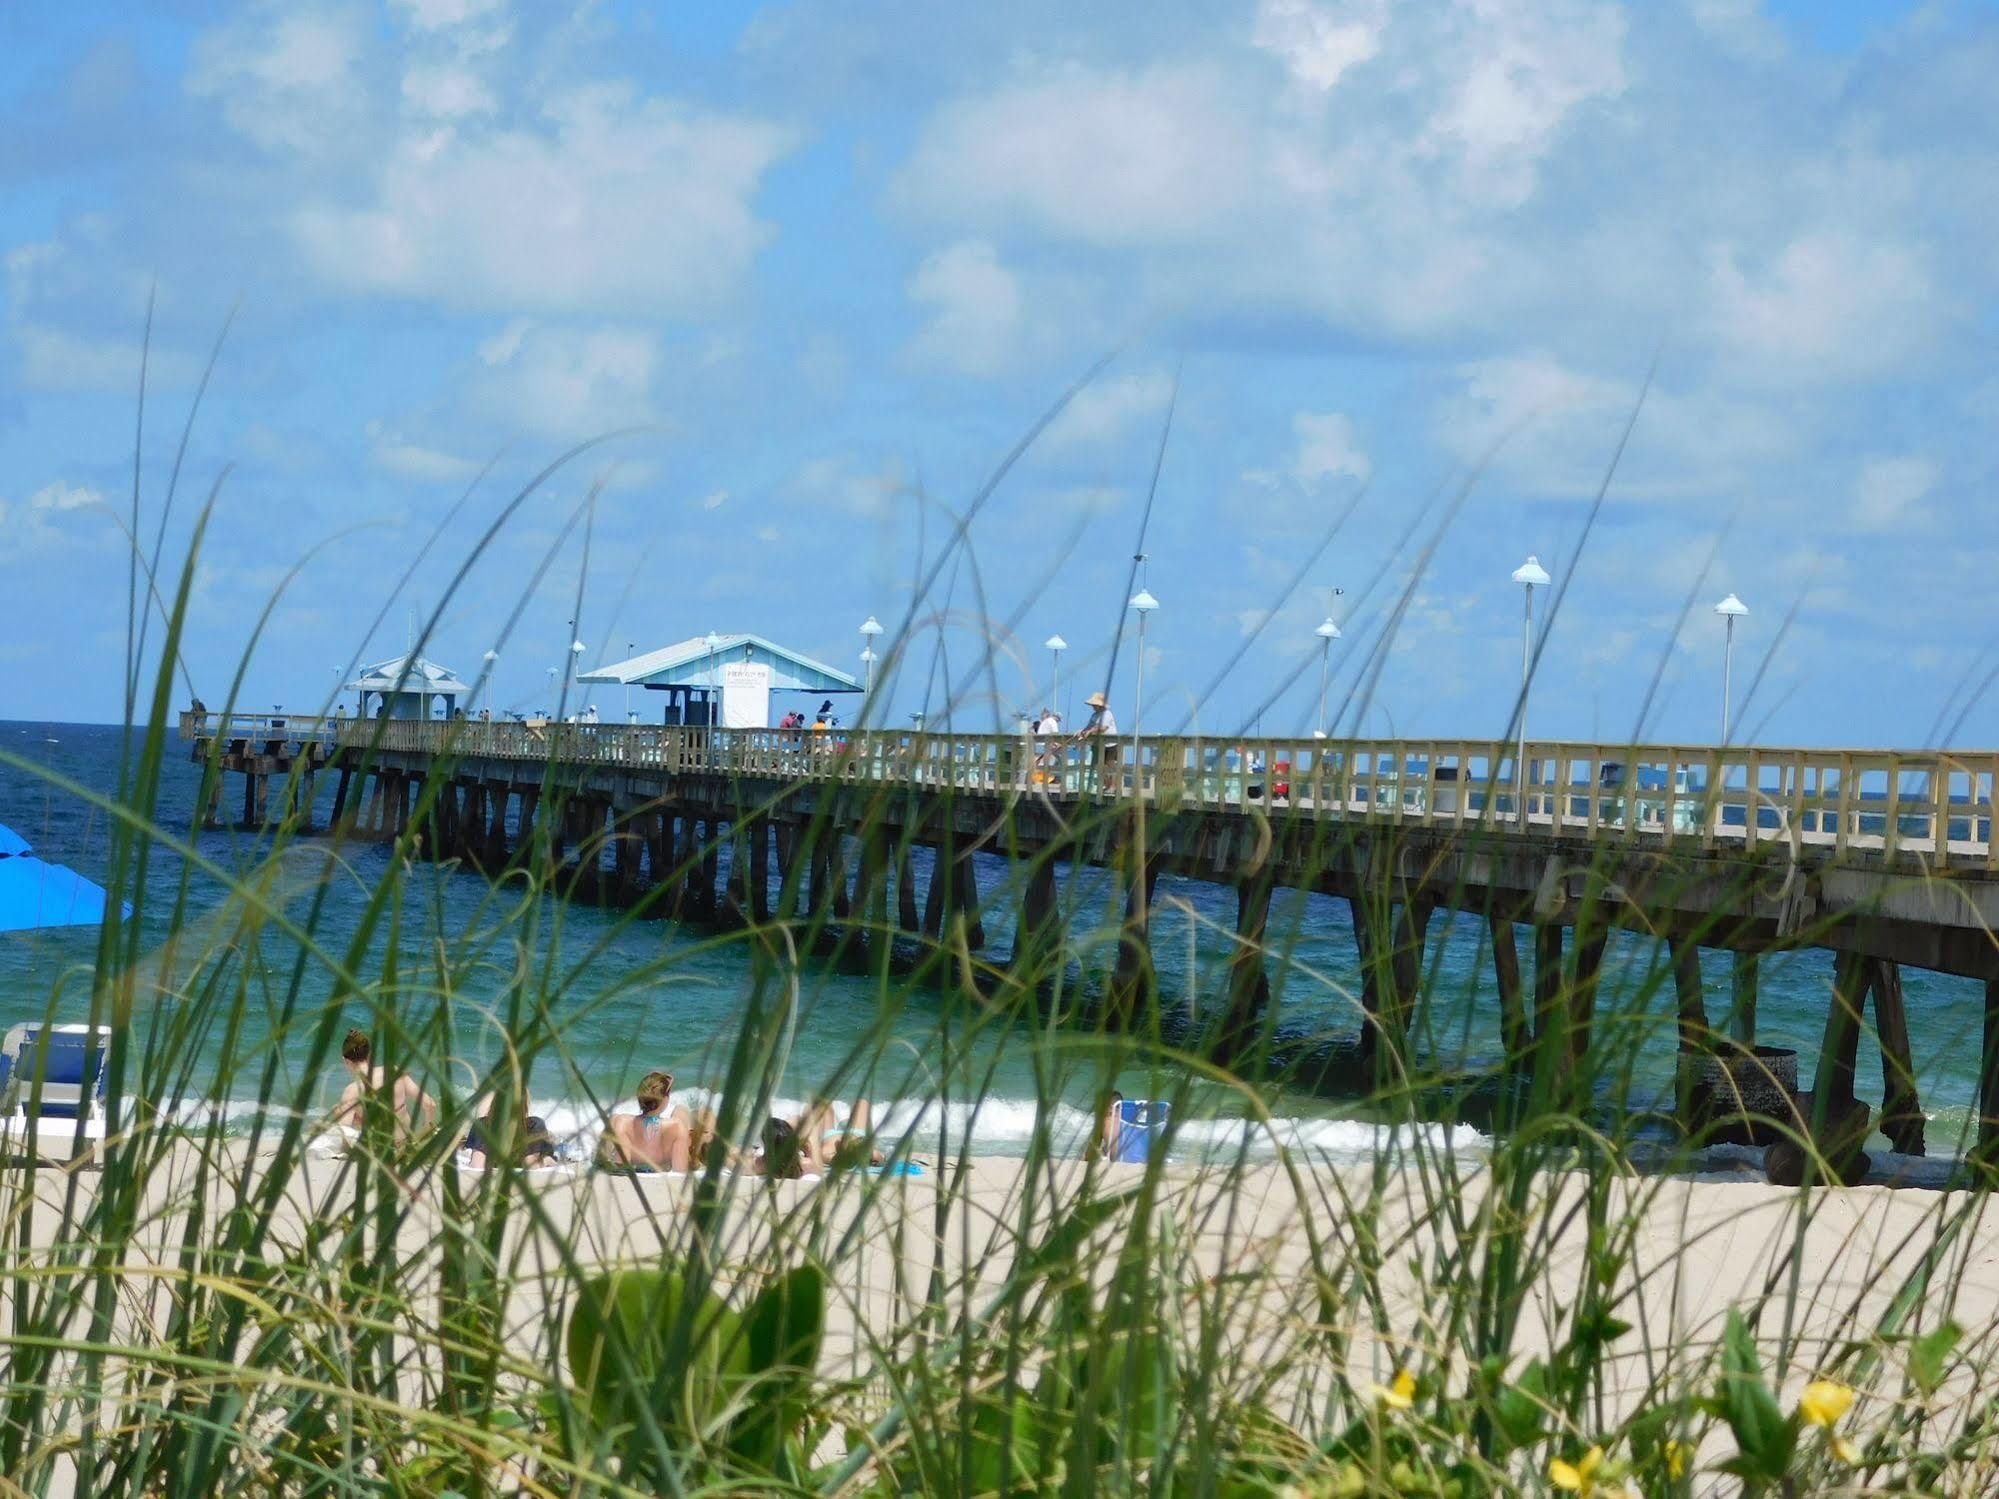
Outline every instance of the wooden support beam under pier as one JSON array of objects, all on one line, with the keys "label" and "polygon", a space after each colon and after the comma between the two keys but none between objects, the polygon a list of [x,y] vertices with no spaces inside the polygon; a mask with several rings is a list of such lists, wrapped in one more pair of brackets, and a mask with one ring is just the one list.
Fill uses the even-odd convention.
[{"label": "wooden support beam under pier", "polygon": [[919,935],[922,929],[917,886],[911,854],[911,841],[906,837],[898,842],[896,857],[896,874],[897,924],[902,933],[909,936]]},{"label": "wooden support beam under pier", "polygon": [[1126,1030],[1145,1013],[1156,995],[1156,978],[1151,958],[1149,918],[1160,870],[1157,860],[1147,859],[1142,869],[1134,869],[1135,858],[1118,865],[1122,917],[1105,1015],[1107,1025]]},{"label": "wooden support beam under pier", "polygon": [[1879,1127],[1897,1153],[1913,1156],[1926,1154],[1925,1119],[1919,1100],[1899,966],[1882,958],[1866,959],[1883,1071],[1883,1102]]},{"label": "wooden support beam under pier", "polygon": [[1041,857],[1032,861],[1027,873],[1009,963],[1011,970],[1031,981],[1048,965],[1054,946],[1059,940],[1056,878],[1052,859]]},{"label": "wooden support beam under pier", "polygon": [[1706,1010],[1704,981],[1700,963],[1698,945],[1689,939],[1677,936],[1668,936],[1667,943],[1676,996],[1679,1049],[1684,1053],[1712,1050],[1712,1039]]},{"label": "wooden support beam under pier", "polygon": [[1609,936],[1608,927],[1599,920],[1578,926],[1574,941],[1574,973],[1567,989],[1566,1031],[1568,1038],[1568,1057],[1571,1064],[1580,1064],[1590,1050],[1603,957]]},{"label": "wooden support beam under pier", "polygon": [[1869,976],[1865,959],[1856,953],[1841,952],[1835,956],[1833,981],[1818,1063],[1813,1075],[1813,1133],[1854,1103],[1858,1047]]},{"label": "wooden support beam under pier", "polygon": [[1383,938],[1383,929],[1389,921],[1376,899],[1360,893],[1348,897],[1361,977],[1361,1020],[1358,1048],[1364,1077],[1370,1089],[1379,1086],[1398,1073],[1403,1064],[1400,1038],[1387,1029],[1392,1023],[1394,977],[1391,964],[1390,943]]},{"label": "wooden support beam under pier", "polygon": [[1745,1050],[1754,1050],[1758,1028],[1759,976],[1759,955],[1753,952],[1737,951],[1732,954],[1732,990],[1729,1031],[1733,1039]]},{"label": "wooden support beam under pier", "polygon": [[953,913],[962,924],[964,944],[968,951],[981,951],[985,945],[985,934],[981,911],[981,900],[973,858],[977,847],[968,847],[956,857],[952,866],[952,899]]},{"label": "wooden support beam under pier", "polygon": [[1500,1003],[1500,1029],[1502,1044],[1509,1069],[1524,1066],[1531,1045],[1532,1035],[1525,1003],[1514,921],[1502,912],[1487,910],[1487,921],[1491,942],[1495,981]]},{"label": "wooden support beam under pier", "polygon": [[1976,1149],[1976,1158],[1989,1169],[1999,1167],[1999,975],[1986,980],[1984,987],[1981,1060]]},{"label": "wooden support beam under pier", "polygon": [[338,836],[345,831],[344,821],[347,816],[349,795],[354,771],[343,764],[339,772],[333,805],[328,824],[328,830]]},{"label": "wooden support beam under pier", "polygon": [[1216,1060],[1228,1066],[1252,1051],[1263,1036],[1271,991],[1265,956],[1272,886],[1266,870],[1236,883],[1237,917],[1235,940],[1228,962],[1229,985],[1226,1011],[1214,1034],[1212,1052]]}]

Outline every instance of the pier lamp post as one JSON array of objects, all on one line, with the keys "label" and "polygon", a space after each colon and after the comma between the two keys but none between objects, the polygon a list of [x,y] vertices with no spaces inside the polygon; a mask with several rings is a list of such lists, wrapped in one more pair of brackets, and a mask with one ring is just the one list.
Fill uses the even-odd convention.
[{"label": "pier lamp post", "polygon": [[571,663],[569,675],[572,682],[576,674],[576,668],[580,666],[580,657],[585,652],[586,646],[579,640],[573,638],[570,645]]},{"label": "pier lamp post", "polygon": [[497,669],[496,665],[499,655],[496,649],[488,649],[483,654],[486,677],[486,711],[489,718],[491,713],[494,683],[493,679]]},{"label": "pier lamp post", "polygon": [[547,710],[550,714],[554,714],[556,705],[558,701],[558,681],[560,674],[558,667],[551,666],[546,669],[549,680],[549,696],[550,704]]},{"label": "pier lamp post", "polygon": [[1145,638],[1148,615],[1159,607],[1159,602],[1144,586],[1130,601],[1130,606],[1138,615],[1137,659],[1132,738],[1135,788],[1142,794],[1143,790],[1142,751],[1142,717],[1145,662]]},{"label": "pier lamp post", "polygon": [[1323,739],[1328,737],[1327,724],[1327,701],[1329,677],[1330,649],[1333,641],[1341,637],[1341,633],[1333,619],[1329,615],[1314,632],[1322,641],[1322,663],[1319,699],[1318,724],[1315,737]]},{"label": "pier lamp post", "polygon": [[1053,665],[1051,687],[1050,706],[1064,722],[1068,721],[1060,691],[1060,656],[1069,643],[1058,633],[1050,636],[1044,644],[1050,652]]},{"label": "pier lamp post", "polygon": [[1524,564],[1512,573],[1513,580],[1525,587],[1525,602],[1523,620],[1521,693],[1518,715],[1515,774],[1518,785],[1516,792],[1518,820],[1524,824],[1527,816],[1527,776],[1525,754],[1527,709],[1530,689],[1533,618],[1533,592],[1536,586],[1547,586],[1552,578],[1539,563],[1536,555],[1530,555]]},{"label": "pier lamp post", "polygon": [[874,662],[877,658],[873,647],[876,639],[884,633],[884,628],[871,613],[859,627],[859,633],[863,636],[864,646],[861,658],[865,669],[863,709],[864,713],[872,692],[872,675]]},{"label": "pier lamp post", "polygon": [[1714,613],[1723,618],[1725,623],[1724,670],[1721,705],[1721,741],[1724,746],[1729,742],[1731,723],[1732,668],[1733,637],[1736,620],[1750,613],[1748,608],[1732,591],[1719,603],[1714,606]]},{"label": "pier lamp post", "polygon": [[[628,676],[624,686],[624,705],[626,724],[630,725],[634,721],[631,709],[630,681]],[[627,648],[627,660],[632,660],[636,642],[628,641]]]}]

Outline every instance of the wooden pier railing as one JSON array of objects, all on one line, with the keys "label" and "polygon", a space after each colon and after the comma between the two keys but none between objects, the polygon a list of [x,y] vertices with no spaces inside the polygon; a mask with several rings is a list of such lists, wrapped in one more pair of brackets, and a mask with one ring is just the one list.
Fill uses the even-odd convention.
[{"label": "wooden pier railing", "polygon": [[1999,868],[1991,829],[1999,753],[1528,742],[1520,775],[1512,743],[1472,740],[1218,739],[1180,736],[1106,741],[878,730],[744,730],[522,721],[356,719],[189,712],[179,722],[183,739],[241,741],[249,753],[282,753],[284,745],[318,744],[327,750],[617,767],[649,773],[935,787],[1070,800],[1139,797],[1166,809],[1283,809],[1294,813],[1425,826],[1510,828],[1530,836],[1754,846],[1774,842],[1940,864]]}]

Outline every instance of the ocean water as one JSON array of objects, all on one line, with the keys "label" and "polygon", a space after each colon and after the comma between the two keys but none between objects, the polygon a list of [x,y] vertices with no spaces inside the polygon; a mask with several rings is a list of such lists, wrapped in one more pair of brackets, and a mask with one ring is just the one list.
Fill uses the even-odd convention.
[{"label": "ocean water", "polygon": [[[474,874],[416,866],[398,923],[398,962],[420,974],[442,939],[460,955],[454,992],[412,1001],[450,1005],[461,1086],[497,1057],[501,1040],[487,1002],[507,967],[522,961],[559,974],[566,1067],[549,1063],[529,1082],[536,1107],[561,1133],[586,1144],[607,1106],[653,1066],[674,1072],[678,1097],[698,1101],[719,1087],[752,978],[743,946],[665,921],[622,921],[618,912],[587,907],[544,908],[524,958],[517,898]],[[967,1007],[918,989],[885,1020],[875,980],[810,965],[802,972],[778,1104],[818,1094],[865,1038],[878,1061],[862,1080],[888,1133],[951,1149],[1018,1155],[1035,1127],[1035,1053],[1021,1024],[967,1018]],[[110,726],[0,722],[0,748],[33,768],[0,763],[0,817],[46,858],[103,878],[109,841],[103,811],[50,784],[43,771],[108,797],[116,792],[122,730]],[[1358,961],[1344,901],[1279,891],[1270,916],[1271,977],[1282,1030],[1297,1051],[1339,1053],[1357,1033]],[[1195,1154],[1267,1156],[1278,1141],[1332,1159],[1364,1159],[1397,1139],[1348,1098],[1294,1087],[1277,1094],[1271,1124],[1250,1121],[1228,1091],[1203,1084],[1185,1097],[1178,1148]],[[1969,1126],[1978,1070],[1982,985],[1909,968],[1904,988],[1932,1156],[1955,1154]],[[1609,945],[1599,1001],[1599,1045],[1623,1049],[1635,1099],[1670,1094],[1673,1069],[1672,989],[1659,943],[1618,933]],[[1426,1047],[1438,1069],[1478,1065],[1498,1051],[1497,1008],[1481,920],[1439,912],[1431,926]],[[1158,885],[1152,951],[1166,1005],[1180,1015],[1199,1015],[1224,997],[1234,895],[1221,887],[1166,878]],[[0,935],[0,1026],[42,1017],[58,992],[58,1018],[82,1018],[96,933],[89,928]],[[317,939],[334,952],[348,945],[390,856],[384,846],[347,845],[345,867],[326,877],[326,842],[308,839],[284,854],[273,889],[295,916],[324,883]],[[1829,954],[1803,953],[1764,960],[1760,997],[1760,1040],[1798,1049],[1807,1083],[1832,982]],[[1100,873],[1084,872],[1064,888],[1064,908],[1081,914],[1075,979],[1087,985],[1110,960],[1109,889]],[[1059,1147],[1084,1140],[1100,1076],[1085,1047],[1074,1047],[1048,1128]],[[179,856],[155,854],[140,917],[145,948],[164,951],[186,868]],[[306,1083],[328,1104],[345,1077],[299,1078],[303,1038],[259,1032],[258,1006],[237,1048],[276,1056],[290,1097]],[[199,772],[179,742],[170,743],[157,820],[178,836],[192,827]],[[1004,953],[1012,938],[1005,863],[995,859],[980,869],[990,951]],[[182,925],[215,942],[225,888],[202,872],[188,878]],[[257,839],[237,830],[194,831],[196,853],[223,869],[245,868],[263,854]],[[1155,1097],[1187,1083],[1185,1077],[1129,1067],[1116,1080],[1128,1097]],[[1729,1005],[1727,955],[1704,954],[1710,1016],[1718,1023]],[[1878,1103],[1879,1056],[1863,1041],[1860,1093]],[[266,932],[257,955],[268,968],[288,973],[291,953]],[[1428,1142],[1476,1149],[1482,1137],[1461,1125]],[[304,987],[321,1000],[331,985],[311,966]],[[1742,1164],[1723,1154],[1712,1163],[1722,1173]],[[1907,1163],[1888,1162],[1890,1174],[1917,1175]],[[330,808],[331,787],[321,786],[320,817]]]}]

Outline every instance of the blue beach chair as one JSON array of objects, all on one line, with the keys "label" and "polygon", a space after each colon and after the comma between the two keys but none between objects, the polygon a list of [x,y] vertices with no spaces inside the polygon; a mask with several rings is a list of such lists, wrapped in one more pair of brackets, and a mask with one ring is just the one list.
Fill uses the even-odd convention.
[{"label": "blue beach chair", "polygon": [[82,1025],[59,1025],[45,1030],[39,1025],[26,1024],[13,1027],[0,1045],[0,1112],[10,1115],[26,1111],[35,1101],[36,1081],[40,1080],[39,1114],[46,1118],[75,1118],[87,1093],[99,1100],[104,1094],[109,1029]]},{"label": "blue beach chair", "polygon": [[1120,1131],[1114,1159],[1120,1162],[1142,1164],[1148,1161],[1155,1138],[1163,1133],[1170,1114],[1170,1104],[1165,1102],[1127,1099],[1119,1104]]}]

